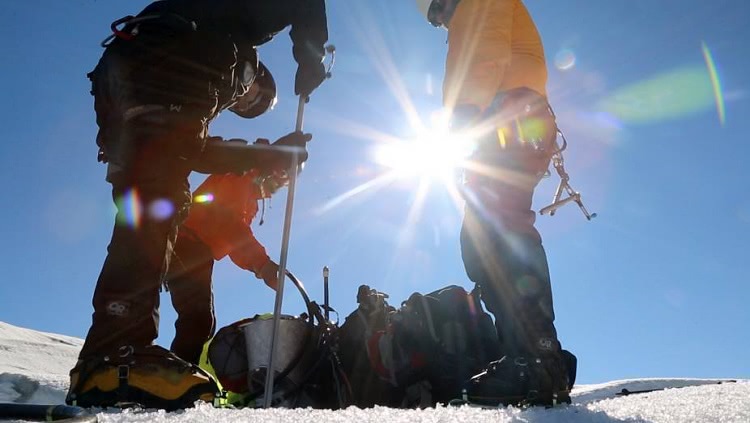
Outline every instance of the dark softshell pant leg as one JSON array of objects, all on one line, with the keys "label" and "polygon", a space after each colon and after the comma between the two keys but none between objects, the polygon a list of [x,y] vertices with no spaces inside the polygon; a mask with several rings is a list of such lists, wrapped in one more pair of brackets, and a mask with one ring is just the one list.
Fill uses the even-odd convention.
[{"label": "dark softshell pant leg", "polygon": [[[113,188],[113,195],[118,206],[116,221],[106,258],[96,285],[93,300],[94,311],[91,325],[80,356],[110,352],[124,345],[141,346],[150,345],[158,334],[159,312],[159,292],[164,270],[168,265],[167,258],[173,244],[177,217],[172,217],[162,220],[143,215],[136,219],[132,217],[134,206],[125,205],[137,201],[143,204],[165,201],[171,190],[175,194],[184,193],[184,185],[157,191],[143,185],[133,185],[125,189]],[[173,208],[180,209],[185,205],[178,200],[171,203]]]},{"label": "dark softshell pant leg", "polygon": [[179,224],[187,213],[190,201],[188,157],[200,150],[207,123],[216,110],[216,98],[211,95],[208,79],[193,73],[166,47],[162,49],[107,49],[92,76],[92,86],[99,129],[97,140],[108,160],[107,179],[112,185],[117,214],[112,237],[94,295],[92,324],[80,353],[81,357],[106,354],[124,345],[136,347],[150,345],[158,336],[159,308],[159,291],[167,271]]},{"label": "dark softshell pant leg", "polygon": [[191,236],[186,235],[182,229],[179,234],[170,266],[169,276],[168,280],[172,303],[178,316],[175,325],[176,333],[170,349],[180,357],[193,363],[198,364],[204,343],[213,336],[215,329],[215,318],[212,288],[212,275],[214,260],[210,250],[204,243]]},{"label": "dark softshell pant leg", "polygon": [[551,288],[545,251],[541,243],[532,237],[509,233],[498,233],[496,229],[490,225],[478,222],[475,214],[467,209],[461,234],[461,246],[464,265],[471,280],[480,286],[482,299],[488,310],[495,316],[495,323],[503,354],[525,355],[530,352],[538,354],[540,343],[550,342],[549,346],[555,350],[559,348],[555,327]]},{"label": "dark softshell pant leg", "polygon": [[[489,202],[482,201],[482,194],[469,190],[460,239],[463,262],[469,278],[481,287],[482,299],[488,310],[495,316],[495,323],[503,354],[538,356],[546,351],[558,352],[560,348],[555,328],[551,284],[546,254],[539,234],[534,226],[535,214],[531,208],[534,189],[544,168],[531,172],[524,172],[521,166],[508,167],[506,174],[513,175],[510,181],[494,180],[475,189],[488,189],[497,201]],[[523,157],[517,156],[512,158],[513,162],[524,161]],[[498,160],[493,166],[503,166],[504,161]]]}]

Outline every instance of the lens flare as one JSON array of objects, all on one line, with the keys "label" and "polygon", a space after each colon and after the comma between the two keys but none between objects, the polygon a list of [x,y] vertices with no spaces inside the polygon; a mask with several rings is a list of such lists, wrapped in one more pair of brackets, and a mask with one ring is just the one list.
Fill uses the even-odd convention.
[{"label": "lens flare", "polygon": [[705,42],[702,42],[702,53],[707,66],[713,89],[720,124],[723,126],[726,120],[725,107],[725,103],[721,84],[715,63],[713,59],[712,55]]},{"label": "lens flare", "polygon": [[209,193],[205,193],[207,194],[203,194],[195,195],[193,198],[193,202],[196,203],[208,203],[213,202],[214,198],[213,194]]},{"label": "lens flare", "polygon": [[554,62],[557,69],[564,71],[572,69],[575,65],[576,61],[576,57],[573,51],[568,49],[561,49],[555,56]]},{"label": "lens flare", "polygon": [[118,224],[122,224],[134,228],[138,228],[142,219],[143,207],[138,193],[136,189],[126,191],[116,202],[118,210],[117,219]]},{"label": "lens flare", "polygon": [[647,80],[639,82],[620,88],[600,101],[598,105],[599,111],[607,112],[623,122],[640,124],[656,122],[679,118],[711,108],[714,102],[714,95],[710,79],[704,67],[700,66],[690,66],[657,75]]},{"label": "lens flare", "polygon": [[149,204],[148,208],[149,216],[154,219],[162,221],[170,218],[174,214],[175,208],[172,202],[166,199],[158,199]]}]

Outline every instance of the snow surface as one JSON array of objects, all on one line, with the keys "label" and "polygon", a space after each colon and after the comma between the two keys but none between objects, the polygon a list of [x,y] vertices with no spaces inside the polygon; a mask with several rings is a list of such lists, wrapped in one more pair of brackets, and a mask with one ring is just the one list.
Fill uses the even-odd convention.
[{"label": "snow surface", "polygon": [[[550,422],[631,423],[679,423],[750,422],[750,380],[739,380],[735,383],[716,384],[717,380],[708,379],[662,378],[651,378],[615,381],[601,384],[577,386],[572,393],[573,404],[552,409],[533,408],[525,410],[510,408],[491,410],[469,407],[441,407],[423,410],[401,410],[379,407],[364,410],[353,407],[339,411],[303,409],[253,409],[237,410],[217,409],[205,404],[198,404],[195,408],[177,412],[126,410],[122,412],[104,411],[97,414],[100,422],[275,422],[386,422],[390,423],[433,422],[523,422],[546,423]],[[68,383],[68,372],[75,362],[82,340],[75,338],[21,328],[0,321],[0,402],[46,404],[63,402]],[[619,397],[613,396],[624,388],[633,391],[662,387],[684,387],[643,394]]]}]

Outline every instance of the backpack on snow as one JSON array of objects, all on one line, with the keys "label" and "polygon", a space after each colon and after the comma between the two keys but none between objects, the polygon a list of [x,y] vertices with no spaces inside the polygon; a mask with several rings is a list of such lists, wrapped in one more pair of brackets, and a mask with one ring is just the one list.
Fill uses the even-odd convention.
[{"label": "backpack on snow", "polygon": [[[313,317],[281,315],[278,342],[274,364],[275,374],[272,406],[292,407],[335,408],[335,389],[330,368],[323,365],[331,356],[321,331],[325,329],[312,323]],[[226,394],[227,403],[239,407],[254,407],[262,403],[273,322],[271,313],[237,321],[222,328],[207,343],[200,361],[201,367],[216,377]]]},{"label": "backpack on snow", "polygon": [[[427,294],[414,293],[396,310],[383,301],[375,301],[376,307],[364,306],[358,294],[359,309],[349,316],[339,332],[344,367],[349,373],[355,398],[360,397],[360,403],[408,407],[419,406],[424,407],[446,402],[459,396],[464,383],[486,366],[488,362],[500,356],[496,331],[490,316],[484,311],[475,293],[469,293],[461,287],[453,285]],[[362,355],[368,358],[369,368],[362,364]],[[345,357],[345,345],[349,344],[352,349]],[[378,377],[381,382],[372,384]]]},{"label": "backpack on snow", "polygon": [[393,374],[397,383],[409,385],[426,381],[429,385],[430,403],[445,403],[459,396],[465,382],[484,368],[488,362],[500,356],[500,348],[495,327],[490,316],[483,309],[476,292],[469,293],[460,286],[452,285],[424,295],[414,292],[391,319],[392,348],[402,355],[402,361],[393,360]]}]

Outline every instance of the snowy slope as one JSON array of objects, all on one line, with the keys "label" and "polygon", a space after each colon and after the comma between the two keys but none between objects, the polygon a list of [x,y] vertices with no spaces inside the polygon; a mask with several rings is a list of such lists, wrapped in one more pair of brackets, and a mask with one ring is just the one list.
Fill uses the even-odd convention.
[{"label": "snowy slope", "polygon": [[[101,412],[98,417],[100,422],[286,422],[389,422],[530,422],[596,422],[600,423],[631,422],[675,423],[680,422],[712,423],[717,422],[750,422],[750,380],[739,380],[735,383],[718,384],[708,379],[644,379],[616,381],[602,384],[577,386],[573,393],[573,405],[548,410],[542,409],[521,410],[512,408],[488,410],[466,407],[457,408],[445,407],[423,410],[397,410],[381,407],[364,410],[353,408],[336,411],[302,409],[296,410],[221,410],[205,405],[179,412],[149,411]],[[62,403],[67,388],[69,368],[74,364],[77,352],[83,342],[79,339],[29,330],[0,322],[0,402],[39,403]],[[634,390],[653,389],[661,387],[685,387],[624,397],[613,396],[623,389]]]},{"label": "snowy slope", "polygon": [[81,339],[60,335],[35,331],[14,326],[0,321],[0,402],[41,403],[58,403],[63,400],[68,384],[68,372],[76,362],[77,355],[83,343]]}]

